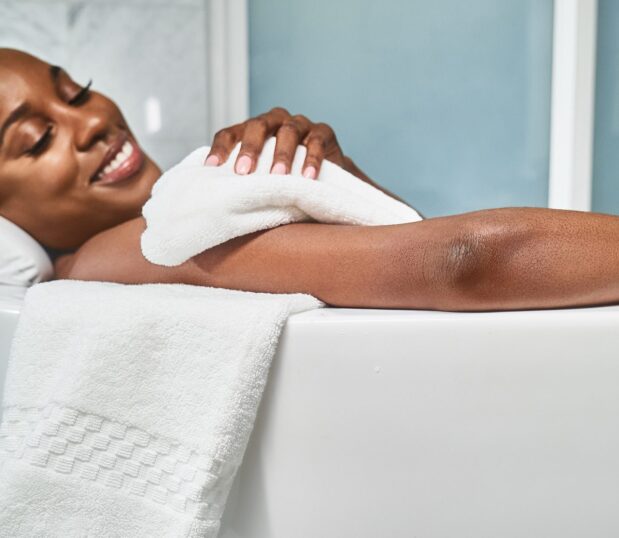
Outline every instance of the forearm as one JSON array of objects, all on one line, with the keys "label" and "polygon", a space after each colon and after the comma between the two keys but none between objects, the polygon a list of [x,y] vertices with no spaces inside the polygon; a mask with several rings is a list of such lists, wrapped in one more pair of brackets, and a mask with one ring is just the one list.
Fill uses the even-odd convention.
[{"label": "forearm", "polygon": [[235,239],[196,256],[178,267],[162,267],[149,263],[141,254],[139,240],[144,227],[143,219],[138,219],[103,233],[85,244],[70,262],[58,265],[59,278],[112,281],[129,284],[150,283],[182,283],[270,293],[309,293],[331,305],[359,307],[410,308],[432,308],[433,289],[426,285],[422,264],[427,261],[421,253],[424,234],[416,235],[411,230],[416,224],[374,227],[366,227],[313,224],[293,224]]},{"label": "forearm", "polygon": [[294,224],[236,239],[205,252],[176,268],[164,268],[149,263],[141,255],[138,241],[144,226],[142,219],[123,225],[124,230],[108,231],[85,245],[70,268],[66,270],[65,277],[90,280],[107,280],[126,283],[173,282],[275,293],[306,292],[336,306],[434,309],[464,311],[562,307],[619,302],[619,218],[601,215],[534,209],[503,209],[432,219],[412,224],[372,227]]},{"label": "forearm", "polygon": [[310,294],[333,306],[389,308],[431,308],[434,292],[427,284],[423,267],[423,234],[416,236],[413,229],[415,224],[374,227],[340,226],[317,224],[293,224],[235,240],[197,256],[187,264],[185,275],[190,283],[199,284],[206,277],[213,286],[276,293],[302,292]]}]

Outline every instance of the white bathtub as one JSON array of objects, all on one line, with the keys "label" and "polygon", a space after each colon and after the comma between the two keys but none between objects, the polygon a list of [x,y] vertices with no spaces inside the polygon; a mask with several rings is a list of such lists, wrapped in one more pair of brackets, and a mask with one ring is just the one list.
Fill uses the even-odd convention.
[{"label": "white bathtub", "polygon": [[[286,327],[246,457],[230,497],[220,538],[408,538],[610,537],[619,533],[619,307],[539,312],[479,314],[325,309],[292,317]],[[0,351],[4,368],[7,341],[17,314],[0,310]]]},{"label": "white bathtub", "polygon": [[0,400],[1,400],[5,381],[6,369],[11,340],[16,326],[21,306],[21,302],[20,297],[24,294],[17,289],[15,293],[7,288],[0,287]]}]

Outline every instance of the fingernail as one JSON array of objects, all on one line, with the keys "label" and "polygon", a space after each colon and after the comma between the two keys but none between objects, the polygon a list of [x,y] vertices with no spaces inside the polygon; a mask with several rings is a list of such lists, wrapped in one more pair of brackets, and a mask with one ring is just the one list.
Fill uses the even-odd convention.
[{"label": "fingernail", "polygon": [[252,163],[252,159],[247,155],[243,155],[237,161],[235,169],[236,173],[243,175],[248,174],[251,168]]},{"label": "fingernail", "polygon": [[271,172],[272,174],[281,175],[285,175],[286,173],[286,167],[284,163],[280,162],[277,162],[272,168]]},{"label": "fingernail", "polygon": [[207,166],[218,166],[219,164],[219,159],[217,155],[209,155],[204,164]]},{"label": "fingernail", "polygon": [[312,166],[308,166],[303,172],[303,176],[306,178],[311,179],[316,179],[316,168]]}]

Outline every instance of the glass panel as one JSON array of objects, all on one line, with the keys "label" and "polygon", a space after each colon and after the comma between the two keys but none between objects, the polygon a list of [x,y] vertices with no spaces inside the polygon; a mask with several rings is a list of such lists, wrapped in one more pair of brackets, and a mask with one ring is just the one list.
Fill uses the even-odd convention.
[{"label": "glass panel", "polygon": [[401,195],[427,215],[438,215],[489,207],[516,205],[545,205],[547,201],[552,30],[552,0],[434,0],[394,0],[383,2],[364,0],[314,0],[310,2],[291,2],[287,0],[250,0],[251,110],[254,115],[277,105],[333,125],[345,151],[374,179]]},{"label": "glass panel", "polygon": [[596,92],[594,141],[592,207],[594,211],[619,214],[619,52],[619,3],[615,0],[599,0],[598,9],[598,26]]}]

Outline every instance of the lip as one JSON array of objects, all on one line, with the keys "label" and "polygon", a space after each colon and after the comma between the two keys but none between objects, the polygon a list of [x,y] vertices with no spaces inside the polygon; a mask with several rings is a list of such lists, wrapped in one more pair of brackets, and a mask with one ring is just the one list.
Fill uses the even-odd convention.
[{"label": "lip", "polygon": [[[141,170],[144,162],[144,155],[142,151],[135,141],[124,133],[111,144],[96,172],[92,175],[90,183],[94,186],[108,186],[123,182],[132,178],[135,174]],[[128,158],[116,169],[100,177],[99,176],[107,165],[111,163],[127,141],[131,144],[132,151]]]}]

